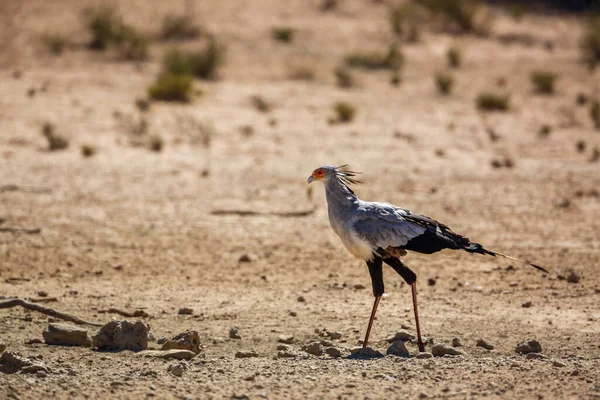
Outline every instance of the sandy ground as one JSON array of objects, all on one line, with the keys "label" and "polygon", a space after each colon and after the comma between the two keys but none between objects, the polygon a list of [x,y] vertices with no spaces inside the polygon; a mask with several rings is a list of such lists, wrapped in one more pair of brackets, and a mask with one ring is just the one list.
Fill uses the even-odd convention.
[{"label": "sandy ground", "polygon": [[[118,316],[98,312],[111,307],[143,311],[156,339],[191,329],[199,331],[203,349],[180,378],[166,372],[173,361],[142,358],[129,351],[109,353],[82,348],[27,344],[48,325],[48,316],[18,308],[0,310],[0,342],[27,357],[40,357],[53,371],[48,374],[0,374],[0,398],[365,398],[600,398],[600,221],[600,163],[589,161],[594,147],[600,146],[600,134],[594,130],[586,108],[575,105],[577,93],[598,97],[600,77],[581,65],[577,43],[580,31],[576,17],[526,15],[520,23],[497,10],[491,37],[457,36],[423,28],[421,42],[403,46],[406,62],[399,87],[390,86],[388,72],[356,72],[357,88],[337,89],[332,72],[350,50],[383,49],[393,40],[385,4],[349,0],[332,13],[321,13],[316,1],[195,1],[192,15],[228,45],[227,61],[217,81],[195,83],[205,94],[188,105],[154,103],[144,115],[134,105],[155,78],[166,44],[153,44],[149,61],[135,64],[87,50],[82,11],[99,1],[2,1],[0,117],[0,227],[41,228],[41,234],[0,232],[0,296],[38,299],[40,290],[59,301],[47,305],[102,324]],[[345,352],[362,339],[373,300],[367,266],[347,253],[329,227],[323,189],[317,185],[309,198],[305,178],[319,165],[344,163],[364,172],[357,193],[362,199],[388,201],[433,217],[490,248],[545,265],[550,275],[505,260],[450,252],[427,256],[409,254],[404,261],[418,273],[422,334],[438,343],[461,339],[465,356],[428,359],[389,357],[366,360],[310,356],[301,350],[302,345],[322,338],[315,332],[325,328],[343,334],[333,345]],[[409,288],[389,268],[385,272],[386,291],[372,333],[372,346],[385,354],[388,333],[414,327]],[[156,34],[163,14],[184,10],[187,2],[114,1],[127,20],[148,34]],[[432,76],[445,68],[445,51],[452,43],[463,48],[464,65],[453,72],[456,82],[452,96],[438,96]],[[475,107],[475,96],[486,89],[511,93],[510,112],[480,114]],[[150,133],[164,137],[165,149],[159,153],[130,145],[131,131],[143,117]],[[536,96],[529,81],[531,70],[542,68],[559,73],[556,95]],[[40,33],[65,33],[75,45],[60,56],[51,56],[39,42]],[[69,150],[48,153],[40,130],[46,120],[71,141]],[[216,208],[285,212],[313,209],[314,213],[301,217],[214,215]],[[356,120],[349,124],[329,125],[332,104],[343,99],[358,107]],[[517,342],[533,337],[541,343],[545,359],[529,359],[514,352]],[[293,26],[298,32],[290,46],[272,41],[269,30],[276,25]],[[289,80],[290,68],[311,64],[316,78],[309,82]],[[297,358],[277,357],[278,335],[294,335],[291,347]],[[269,113],[257,112],[249,98],[258,94],[274,106]],[[98,147],[95,157],[83,158],[78,148],[85,143]],[[507,157],[515,162],[512,168],[493,168],[490,161]],[[496,345],[490,352],[474,345],[482,337]],[[548,138],[540,138],[538,132],[543,123],[554,127]],[[573,269],[581,279],[575,284],[564,279]],[[252,350],[259,356],[239,359],[235,353]],[[230,327],[237,326],[242,339],[229,339]],[[178,315],[180,307],[193,308],[193,315]],[[500,76],[507,80],[504,89],[496,86]],[[575,150],[578,141],[585,141],[583,153]],[[418,353],[415,343],[407,344],[412,355]],[[207,147],[200,143],[207,134],[212,139]],[[489,128],[501,137],[490,141]],[[21,190],[6,190],[6,185],[18,185]],[[511,34],[521,40],[506,43]]]}]

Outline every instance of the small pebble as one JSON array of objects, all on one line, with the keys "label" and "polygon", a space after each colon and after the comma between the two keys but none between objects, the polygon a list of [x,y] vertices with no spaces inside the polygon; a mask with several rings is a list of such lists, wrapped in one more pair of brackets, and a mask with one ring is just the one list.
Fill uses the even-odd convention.
[{"label": "small pebble", "polygon": [[522,306],[524,308],[530,308],[532,305],[532,301],[529,300],[524,302],[523,301]]},{"label": "small pebble", "polygon": [[293,342],[294,338],[294,336],[292,335],[281,335],[278,337],[278,341],[279,343],[290,344]]},{"label": "small pebble", "polygon": [[433,354],[428,352],[418,352],[416,356],[417,359],[426,359],[433,358]]},{"label": "small pebble", "polygon": [[237,327],[234,326],[230,328],[229,333],[229,337],[232,339],[241,339],[241,336]]},{"label": "small pebble", "polygon": [[567,282],[572,283],[577,283],[580,281],[580,277],[575,271],[571,271],[567,277]]},{"label": "small pebble", "polygon": [[455,337],[455,338],[452,339],[452,347],[461,347],[463,346],[461,341],[460,340],[460,339]]},{"label": "small pebble", "polygon": [[463,351],[453,348],[442,343],[438,343],[433,346],[431,350],[432,354],[437,357],[441,357],[445,355],[462,355],[466,354]]},{"label": "small pebble", "polygon": [[516,348],[515,349],[516,352],[521,354],[536,353],[541,353],[542,349],[541,345],[537,340],[533,339],[527,339],[517,344]]},{"label": "small pebble", "polygon": [[193,313],[193,308],[183,307],[179,309],[178,312],[179,315],[192,315]]},{"label": "small pebble", "polygon": [[480,338],[482,339],[478,339],[476,343],[476,346],[481,347],[487,350],[492,350],[496,347],[484,338]]},{"label": "small pebble", "polygon": [[319,356],[323,355],[324,351],[324,349],[322,345],[318,342],[312,342],[302,347],[302,350],[309,354],[317,356]]},{"label": "small pebble", "polygon": [[249,358],[258,357],[258,353],[252,350],[248,351],[240,351],[236,352],[235,357],[236,358]]}]

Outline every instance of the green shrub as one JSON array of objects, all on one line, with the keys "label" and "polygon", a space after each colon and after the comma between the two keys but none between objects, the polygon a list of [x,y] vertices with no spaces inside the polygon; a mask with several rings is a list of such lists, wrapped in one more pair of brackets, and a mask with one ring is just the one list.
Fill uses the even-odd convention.
[{"label": "green shrub", "polygon": [[162,23],[161,36],[161,40],[184,40],[197,38],[201,35],[202,31],[194,22],[190,16],[186,15],[179,15],[169,14],[164,16]]},{"label": "green shrub", "polygon": [[87,26],[92,36],[92,39],[89,45],[92,49],[101,50],[105,50],[120,37],[123,24],[121,17],[117,15],[114,9],[109,7],[103,7],[91,12]]},{"label": "green shrub", "polygon": [[48,143],[48,150],[51,151],[63,150],[69,147],[69,140],[66,138],[55,133],[55,126],[49,122],[45,122],[42,127],[42,134],[46,139]]},{"label": "green shrub", "polygon": [[49,51],[54,55],[59,55],[63,53],[67,45],[67,41],[65,37],[61,35],[55,34],[50,34],[42,37],[42,41]]},{"label": "green shrub", "polygon": [[483,93],[478,96],[476,101],[478,109],[485,111],[507,111],[509,107],[510,97],[509,95],[499,95],[492,93]]},{"label": "green shrub", "polygon": [[210,79],[216,77],[218,68],[222,65],[224,54],[224,49],[214,38],[210,38],[204,49],[192,52],[175,49],[168,51],[163,61],[163,69],[165,73],[180,75],[192,75],[202,79]]},{"label": "green shrub", "polygon": [[538,93],[545,94],[550,94],[554,92],[554,85],[557,78],[556,74],[546,71],[533,71],[530,77],[531,81],[535,87],[535,89]]},{"label": "green shrub", "polygon": [[435,80],[438,91],[441,94],[446,95],[450,93],[452,89],[454,83],[454,79],[453,78],[450,74],[444,73],[437,73],[435,77]]},{"label": "green shrub", "polygon": [[272,29],[271,34],[271,35],[273,39],[281,42],[288,43],[292,42],[294,34],[294,30],[292,28],[288,27],[277,27]]},{"label": "green shrub", "polygon": [[600,130],[600,101],[596,100],[597,101],[593,101],[590,105],[590,118],[591,118],[593,123],[594,123],[595,128]]},{"label": "green shrub", "polygon": [[396,44],[392,44],[386,53],[370,52],[372,53],[354,53],[347,55],[345,60],[347,65],[351,67],[370,69],[391,69],[393,70],[401,68],[404,61],[404,57]]},{"label": "green shrub", "polygon": [[593,67],[598,63],[600,63],[600,15],[590,19],[580,40],[580,45],[584,61]]},{"label": "green shrub", "polygon": [[341,67],[337,67],[334,72],[336,79],[337,85],[342,88],[350,88],[354,86],[354,81],[352,76],[350,72],[347,68]]},{"label": "green shrub", "polygon": [[334,104],[333,109],[335,113],[336,117],[336,122],[342,123],[346,123],[351,122],[354,118],[356,111],[355,107],[345,102],[338,102]]},{"label": "green shrub", "polygon": [[159,76],[158,80],[148,89],[149,96],[153,99],[167,101],[189,102],[191,93],[193,77],[191,75],[167,73]]},{"label": "green shrub", "polygon": [[449,67],[453,68],[457,68],[460,67],[462,60],[461,50],[459,48],[455,47],[450,47],[447,52],[447,59]]},{"label": "green shrub", "polygon": [[420,0],[419,3],[431,11],[434,15],[440,15],[450,23],[456,25],[462,32],[469,32],[475,30],[475,16],[478,10],[476,4],[469,0]]}]

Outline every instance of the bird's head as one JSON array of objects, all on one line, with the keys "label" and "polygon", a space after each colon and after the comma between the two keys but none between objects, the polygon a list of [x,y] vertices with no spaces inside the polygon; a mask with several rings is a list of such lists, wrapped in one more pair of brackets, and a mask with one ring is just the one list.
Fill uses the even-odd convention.
[{"label": "bird's head", "polygon": [[314,170],[307,180],[309,184],[315,181],[322,181],[325,183],[331,179],[336,178],[347,184],[352,184],[361,183],[361,182],[352,178],[357,174],[361,174],[359,172],[355,172],[348,169],[348,165],[347,164],[339,166],[328,165],[322,166]]}]

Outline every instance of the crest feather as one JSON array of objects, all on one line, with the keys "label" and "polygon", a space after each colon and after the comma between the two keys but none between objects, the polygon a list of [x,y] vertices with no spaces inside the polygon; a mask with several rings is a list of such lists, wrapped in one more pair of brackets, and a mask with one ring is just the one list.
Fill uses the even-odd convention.
[{"label": "crest feather", "polygon": [[354,184],[361,184],[362,182],[358,180],[353,178],[355,176],[361,174],[361,172],[354,171],[350,170],[348,164],[346,164],[335,167],[336,175],[343,183],[347,185]]}]

